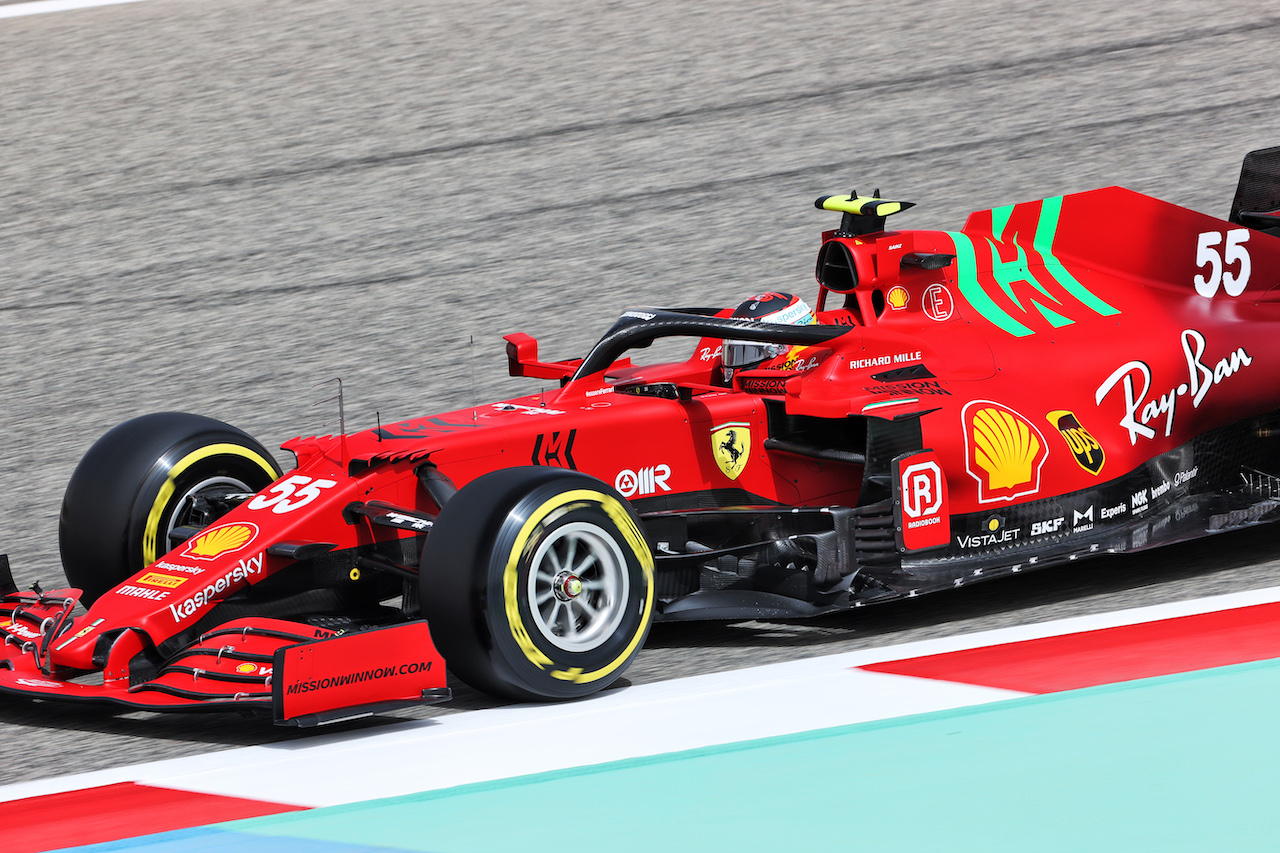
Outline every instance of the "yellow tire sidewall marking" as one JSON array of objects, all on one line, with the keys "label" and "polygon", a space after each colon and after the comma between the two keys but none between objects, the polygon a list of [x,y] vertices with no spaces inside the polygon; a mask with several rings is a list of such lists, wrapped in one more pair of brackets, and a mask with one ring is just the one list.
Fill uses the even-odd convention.
[{"label": "yellow tire sidewall marking", "polygon": [[222,443],[205,446],[194,451],[181,459],[171,468],[154,501],[145,523],[143,537],[143,563],[148,566],[158,558],[157,547],[159,535],[159,524],[170,499],[174,493],[176,480],[194,464],[212,456],[225,455],[241,457],[261,467],[270,477],[273,482],[277,477],[274,466],[256,452],[236,444]]},{"label": "yellow tire sidewall marking", "polygon": [[525,522],[510,550],[503,574],[503,596],[506,616],[514,639],[528,660],[542,670],[556,663],[535,645],[521,617],[518,600],[519,563],[534,533],[552,514],[570,509],[567,505],[577,502],[601,508],[614,523],[639,562],[642,569],[645,586],[645,603],[639,628],[621,653],[606,665],[587,673],[577,666],[566,670],[553,670],[550,674],[553,678],[576,683],[588,683],[604,678],[619,668],[636,650],[643,637],[651,616],[655,592],[653,559],[641,533],[627,510],[615,497],[590,489],[574,489],[554,496],[537,508]]}]

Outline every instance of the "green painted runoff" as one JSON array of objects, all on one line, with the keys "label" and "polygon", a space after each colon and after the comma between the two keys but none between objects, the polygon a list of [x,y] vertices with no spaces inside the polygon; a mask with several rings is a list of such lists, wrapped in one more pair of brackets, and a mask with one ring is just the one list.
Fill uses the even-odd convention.
[{"label": "green painted runoff", "polygon": [[[222,824],[216,828],[247,836],[308,839],[409,851],[646,851],[657,848],[699,850],[1039,851],[1273,851],[1280,836],[1280,815],[1274,796],[1280,788],[1280,661],[1273,660],[742,743],[368,802]],[[564,748],[590,750],[565,733]]]}]

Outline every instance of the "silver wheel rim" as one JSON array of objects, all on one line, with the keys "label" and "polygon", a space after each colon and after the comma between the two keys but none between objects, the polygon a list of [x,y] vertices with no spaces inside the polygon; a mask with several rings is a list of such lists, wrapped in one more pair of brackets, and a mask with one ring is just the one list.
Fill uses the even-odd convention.
[{"label": "silver wheel rim", "polygon": [[617,542],[601,527],[587,522],[573,522],[554,529],[540,544],[533,557],[528,578],[528,593],[534,625],[542,636],[554,646],[569,652],[585,652],[597,648],[613,636],[625,613],[629,590],[627,563]]},{"label": "silver wheel rim", "polygon": [[252,492],[257,491],[236,477],[218,476],[198,482],[183,493],[174,504],[175,508],[161,537],[162,550],[168,551],[172,546],[169,536],[175,528],[184,525],[190,516],[190,502],[206,492],[217,490],[222,491],[229,487],[242,492]]}]

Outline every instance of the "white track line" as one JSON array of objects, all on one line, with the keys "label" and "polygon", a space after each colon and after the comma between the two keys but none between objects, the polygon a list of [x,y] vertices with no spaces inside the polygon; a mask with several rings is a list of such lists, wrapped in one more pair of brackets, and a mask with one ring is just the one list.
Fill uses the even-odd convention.
[{"label": "white track line", "polygon": [[37,0],[30,2],[0,6],[0,18],[7,18],[66,11],[127,3],[142,2],[142,0]]},{"label": "white track line", "polygon": [[508,706],[414,721],[382,731],[321,735],[303,742],[252,747],[0,787],[1,801],[128,781],[193,791],[309,806],[325,806],[446,788],[465,784],[974,705],[1027,695],[1013,691],[853,669],[871,663],[1159,620],[1280,601],[1279,587],[1209,598],[1080,617],[680,679],[610,691],[592,699],[569,704]]}]

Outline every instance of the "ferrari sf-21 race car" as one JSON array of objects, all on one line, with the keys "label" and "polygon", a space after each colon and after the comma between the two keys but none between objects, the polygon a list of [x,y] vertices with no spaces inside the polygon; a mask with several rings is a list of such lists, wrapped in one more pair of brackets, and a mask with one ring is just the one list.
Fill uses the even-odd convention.
[{"label": "ferrari sf-21 race car", "polygon": [[[544,361],[532,336],[506,336],[510,373],[559,382],[558,390],[345,434],[297,438],[285,444],[298,463],[285,473],[251,436],[218,421],[177,412],[136,417],[104,435],[72,474],[60,516],[60,550],[70,589],[18,591],[2,563],[0,691],[38,699],[112,703],[137,710],[244,710],[284,724],[312,725],[449,696],[445,671],[500,698],[528,701],[580,698],[614,683],[639,651],[654,620],[804,618],[1093,556],[1148,548],[1280,518],[1280,240],[1280,147],[1249,154],[1226,221],[1114,187],[972,213],[960,231],[886,231],[886,219],[911,205],[854,193],[820,197],[817,207],[841,214],[840,228],[822,234],[814,308],[791,294],[762,294],[732,308],[627,310],[583,359]],[[687,359],[638,366],[627,353],[672,336],[690,340]]]}]

